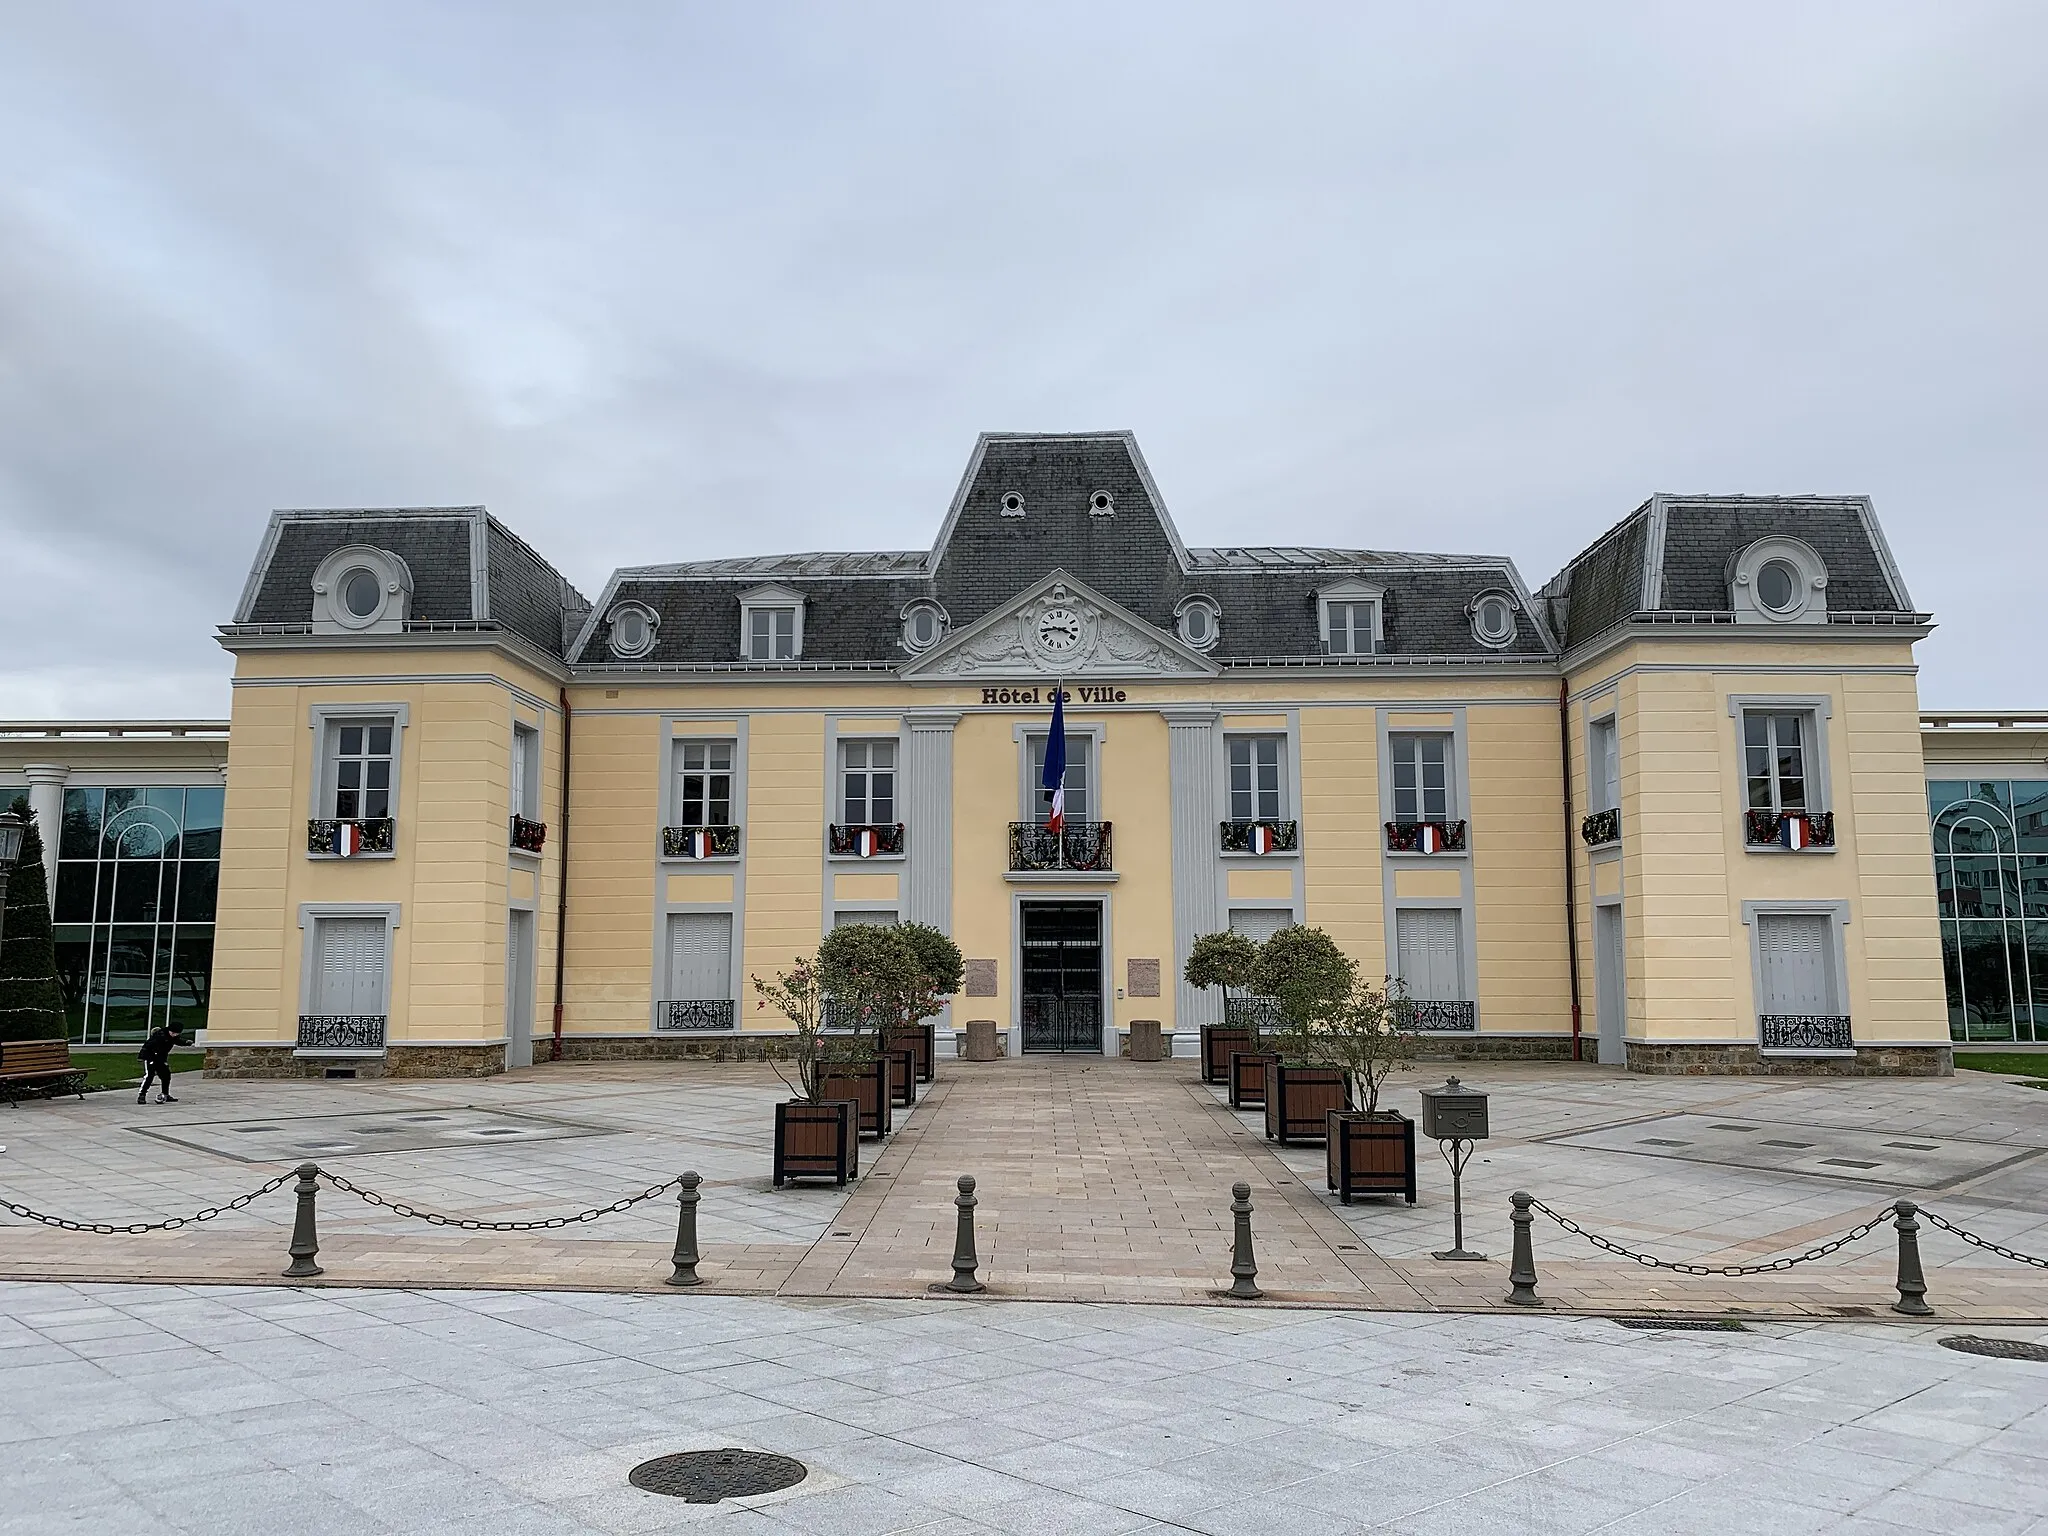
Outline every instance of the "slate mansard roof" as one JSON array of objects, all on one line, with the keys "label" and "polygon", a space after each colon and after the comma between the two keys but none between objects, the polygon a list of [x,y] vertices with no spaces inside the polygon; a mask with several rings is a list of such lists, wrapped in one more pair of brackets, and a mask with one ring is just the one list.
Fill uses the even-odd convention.
[{"label": "slate mansard roof", "polygon": [[1732,618],[1730,580],[1737,557],[1760,539],[1789,536],[1810,546],[1826,567],[1829,623],[1925,623],[1928,616],[1916,613],[1867,497],[1724,497],[1659,495],[1651,498],[1574,559],[1540,590],[1553,629],[1572,651],[1633,620],[1725,622]]},{"label": "slate mansard roof", "polygon": [[491,626],[516,634],[552,657],[565,658],[568,642],[584,627],[591,605],[554,567],[481,507],[277,511],[273,516],[234,617],[236,625],[302,626],[310,622],[313,573],[327,554],[350,545],[369,545],[404,559],[414,583],[408,621],[417,625]]},{"label": "slate mansard roof", "polygon": [[[911,659],[901,642],[903,609],[916,600],[937,601],[957,634],[1057,569],[1170,635],[1181,600],[1200,593],[1216,601],[1220,636],[1211,658],[1222,666],[1323,661],[1317,593],[1354,579],[1383,591],[1383,657],[1547,660],[1556,648],[1513,563],[1505,558],[1286,547],[1186,548],[1163,504],[1131,433],[1056,435],[985,434],[980,440],[932,550],[720,559],[623,569],[610,581],[569,657],[584,666],[739,665],[740,600],[747,593],[771,584],[798,593],[804,601],[802,665],[900,666]],[[620,662],[607,647],[607,620],[620,603],[642,604],[659,618],[654,650],[636,661]],[[1515,641],[1502,651],[1485,648],[1473,637],[1470,606],[1490,590],[1507,593],[1521,608]],[[1097,492],[1109,493],[1111,511],[1092,509]],[[1011,495],[1022,497],[1021,513],[1005,512]]]}]

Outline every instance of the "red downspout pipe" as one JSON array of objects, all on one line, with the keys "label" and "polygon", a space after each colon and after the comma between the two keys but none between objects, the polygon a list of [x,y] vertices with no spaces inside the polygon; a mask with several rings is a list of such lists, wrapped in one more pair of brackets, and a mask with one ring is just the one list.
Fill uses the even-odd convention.
[{"label": "red downspout pipe", "polygon": [[1582,1007],[1577,936],[1573,810],[1570,763],[1570,719],[1568,703],[1568,680],[1560,680],[1559,705],[1564,833],[1564,886],[1571,1007],[1572,1060],[1583,1061]]},{"label": "red downspout pipe", "polygon": [[565,686],[558,692],[562,719],[562,769],[557,834],[558,874],[557,928],[552,1026],[551,1061],[561,1061],[564,1018],[563,998],[566,955],[566,927],[568,904],[569,805],[571,752],[571,708]]}]

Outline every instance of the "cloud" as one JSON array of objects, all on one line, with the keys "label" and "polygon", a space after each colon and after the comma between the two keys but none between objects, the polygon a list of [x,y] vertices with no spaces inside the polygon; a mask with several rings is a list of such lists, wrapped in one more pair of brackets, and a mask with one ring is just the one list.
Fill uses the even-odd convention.
[{"label": "cloud", "polygon": [[1135,427],[1188,538],[1502,551],[1536,581],[1654,490],[1873,494],[1917,600],[1945,621],[1923,650],[1923,697],[1945,707],[2024,704],[2043,539],[2043,206],[2047,16],[2034,6],[1528,7],[925,6],[135,5],[13,7],[0,22],[0,525],[11,569],[0,624],[0,715],[220,713],[229,664],[214,646],[272,506],[486,502],[593,593],[614,564],[815,547],[913,547],[929,542],[977,430]]}]

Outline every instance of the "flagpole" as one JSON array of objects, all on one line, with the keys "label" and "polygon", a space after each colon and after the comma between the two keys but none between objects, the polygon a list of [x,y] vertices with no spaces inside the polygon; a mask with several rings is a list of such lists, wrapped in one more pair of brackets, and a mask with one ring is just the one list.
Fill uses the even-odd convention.
[{"label": "flagpole", "polygon": [[[1056,675],[1054,692],[1055,710],[1061,722],[1060,756],[1062,768],[1061,784],[1058,793],[1063,795],[1066,751],[1063,709],[1063,680]],[[1064,815],[1062,810],[1061,823],[1054,833],[1055,841],[1056,867],[1063,870],[1066,866],[1064,855]]]}]

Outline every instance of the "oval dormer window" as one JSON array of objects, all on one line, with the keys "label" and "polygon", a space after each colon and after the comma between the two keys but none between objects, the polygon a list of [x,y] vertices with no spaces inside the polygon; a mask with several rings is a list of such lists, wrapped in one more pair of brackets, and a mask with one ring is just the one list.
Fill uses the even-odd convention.
[{"label": "oval dormer window", "polygon": [[1475,604],[1473,610],[1473,630],[1475,638],[1483,645],[1494,648],[1504,647],[1514,641],[1516,626],[1514,604],[1504,595],[1495,593],[1482,596]]},{"label": "oval dormer window", "polygon": [[654,645],[656,621],[649,611],[636,605],[624,605],[612,611],[610,618],[609,646],[614,655],[622,659],[635,659],[646,655]]},{"label": "oval dormer window", "polygon": [[1759,568],[1755,580],[1755,590],[1758,604],[1773,613],[1785,613],[1794,607],[1800,594],[1801,582],[1799,574],[1788,560],[1773,559],[1766,562]]},{"label": "oval dormer window", "polygon": [[1182,641],[1195,650],[1207,652],[1217,644],[1220,632],[1220,612],[1215,602],[1205,595],[1196,595],[1183,600],[1176,610],[1177,632]]},{"label": "oval dormer window", "polygon": [[948,619],[943,609],[928,600],[909,605],[902,614],[902,643],[907,650],[917,654],[928,650],[942,639],[947,631]]},{"label": "oval dormer window", "polygon": [[1100,516],[1111,516],[1114,511],[1114,501],[1113,494],[1106,490],[1097,490],[1090,496],[1088,506],[1091,515]]},{"label": "oval dormer window", "polygon": [[385,584],[374,572],[358,566],[343,577],[339,586],[341,601],[347,612],[355,618],[366,620],[376,615],[382,607],[385,596]]}]

